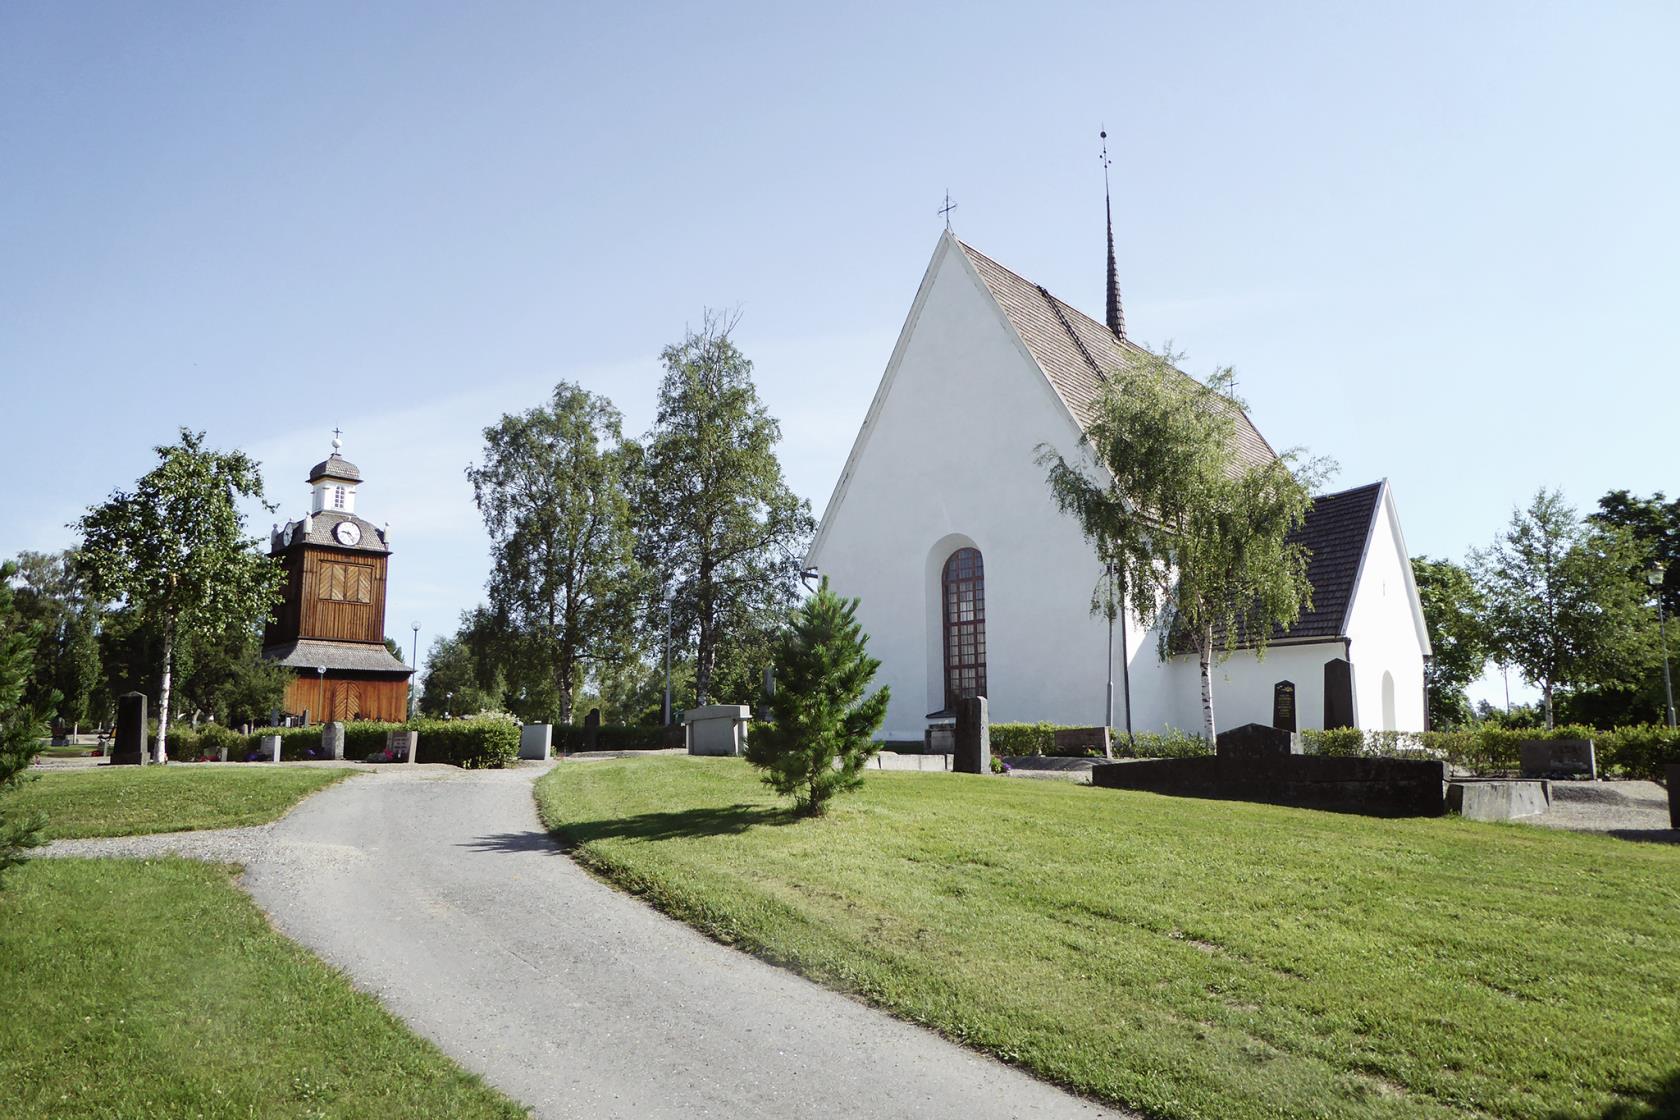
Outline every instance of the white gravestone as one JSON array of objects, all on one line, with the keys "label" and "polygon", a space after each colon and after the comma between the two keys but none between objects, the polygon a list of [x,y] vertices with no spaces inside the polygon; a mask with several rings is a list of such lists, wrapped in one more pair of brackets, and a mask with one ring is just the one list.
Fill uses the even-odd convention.
[{"label": "white gravestone", "polygon": [[267,735],[261,737],[259,752],[263,760],[277,762],[281,761],[281,751],[282,737],[278,735]]},{"label": "white gravestone", "polygon": [[743,705],[713,705],[685,711],[687,751],[691,755],[724,756],[740,755],[745,749],[748,723],[752,717],[750,707]]},{"label": "white gravestone", "polygon": [[550,758],[552,743],[552,725],[544,723],[523,725],[521,729],[519,756],[521,760],[532,760],[545,761]]}]

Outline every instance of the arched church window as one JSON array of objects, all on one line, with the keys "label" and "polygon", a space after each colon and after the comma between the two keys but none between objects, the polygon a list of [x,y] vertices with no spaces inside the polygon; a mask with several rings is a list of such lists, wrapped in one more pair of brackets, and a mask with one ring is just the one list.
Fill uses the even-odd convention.
[{"label": "arched church window", "polygon": [[958,699],[987,695],[985,625],[984,577],[981,553],[975,548],[962,548],[953,553],[945,562],[942,577],[944,636],[945,702],[951,708]]}]

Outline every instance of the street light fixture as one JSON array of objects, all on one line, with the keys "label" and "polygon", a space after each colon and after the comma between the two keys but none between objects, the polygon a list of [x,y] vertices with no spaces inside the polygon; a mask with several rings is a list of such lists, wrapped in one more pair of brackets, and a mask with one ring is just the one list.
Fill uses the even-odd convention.
[{"label": "street light fixture", "polygon": [[[421,628],[421,623],[417,620],[410,623],[413,634],[411,649],[411,668],[417,673],[418,668],[417,651],[418,634]],[[416,704],[416,698],[414,690],[411,682],[408,699],[408,713],[411,720]]]},{"label": "street light fixture", "polygon": [[1647,571],[1647,582],[1654,588],[1659,618],[1660,639],[1663,649],[1663,660],[1667,724],[1672,729],[1676,727],[1676,716],[1666,634],[1666,616],[1663,599],[1663,591],[1666,575],[1666,571],[1662,564],[1655,564]]},{"label": "street light fixture", "polygon": [[326,666],[317,666],[318,682],[318,699],[317,722],[324,723],[329,721],[324,718],[326,712],[326,705],[324,689],[324,678]]}]

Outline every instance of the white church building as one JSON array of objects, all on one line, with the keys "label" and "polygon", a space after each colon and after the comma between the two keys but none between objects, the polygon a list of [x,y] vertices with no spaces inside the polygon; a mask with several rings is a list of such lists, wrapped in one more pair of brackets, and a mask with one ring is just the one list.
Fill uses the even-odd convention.
[{"label": "white church building", "polygon": [[[949,710],[959,696],[986,695],[992,720],[1101,725],[1107,707],[1109,625],[1089,609],[1101,568],[1075,520],[1057,510],[1035,451],[1046,443],[1072,462],[1107,373],[1140,351],[1125,336],[1110,251],[1109,325],[1092,319],[945,232],[941,237],[806,559],[837,593],[860,598],[859,616],[892,698],[880,737],[890,741],[921,739],[931,715]],[[1379,482],[1319,497],[1297,536],[1312,553],[1313,607],[1286,633],[1275,634],[1263,659],[1242,648],[1214,669],[1214,703],[1219,727],[1272,722],[1277,685],[1291,683],[1299,728],[1425,729],[1424,667],[1430,646],[1391,488]],[[1115,725],[1142,731],[1201,728],[1199,667],[1194,654],[1160,657],[1157,637],[1131,618],[1115,633]],[[1239,424],[1237,453],[1252,460],[1275,454],[1245,415]]]}]

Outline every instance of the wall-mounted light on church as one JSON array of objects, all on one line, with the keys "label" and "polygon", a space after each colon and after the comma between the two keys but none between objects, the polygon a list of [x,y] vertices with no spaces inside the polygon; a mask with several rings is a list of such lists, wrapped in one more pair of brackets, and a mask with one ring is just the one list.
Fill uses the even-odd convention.
[{"label": "wall-mounted light on church", "polygon": [[1674,702],[1666,632],[1666,616],[1663,599],[1663,593],[1666,576],[1666,570],[1662,564],[1655,564],[1647,571],[1647,581],[1654,589],[1659,617],[1660,639],[1663,651],[1663,660],[1667,723],[1670,728],[1676,728],[1676,711]]}]

